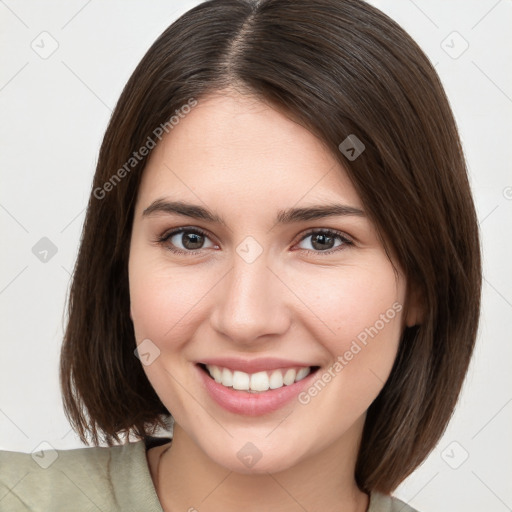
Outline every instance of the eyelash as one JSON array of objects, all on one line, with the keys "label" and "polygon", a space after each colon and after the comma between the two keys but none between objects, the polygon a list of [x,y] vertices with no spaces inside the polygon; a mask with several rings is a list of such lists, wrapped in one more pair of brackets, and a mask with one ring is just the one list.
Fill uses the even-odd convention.
[{"label": "eyelash", "polygon": [[[334,248],[324,251],[316,251],[308,249],[298,249],[300,250],[315,254],[328,255],[344,249],[344,247],[353,245],[353,242],[347,238],[345,234],[339,231],[331,229],[316,229],[314,228],[309,230],[299,239],[297,243],[301,242],[313,234],[318,234],[325,235],[329,237],[337,238],[341,240],[342,244]],[[198,234],[210,238],[210,236],[204,231],[198,228],[194,228],[180,227],[166,232],[157,238],[156,243],[165,246],[166,249],[176,254],[185,255],[194,255],[199,253],[204,249],[199,249],[187,251],[179,249],[168,244],[169,239],[179,233],[189,233]]]}]

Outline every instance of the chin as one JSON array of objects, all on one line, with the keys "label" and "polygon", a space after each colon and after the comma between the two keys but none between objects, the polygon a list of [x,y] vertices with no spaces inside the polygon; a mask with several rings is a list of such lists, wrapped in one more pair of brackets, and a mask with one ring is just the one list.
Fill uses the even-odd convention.
[{"label": "chin", "polygon": [[[256,448],[254,444],[244,443],[241,449],[226,450],[221,453],[208,453],[207,455],[217,464],[235,473],[250,475],[264,475],[270,473],[276,473],[287,470],[299,463],[301,456],[296,453],[292,453],[283,450],[279,451],[273,450],[271,454],[265,450],[261,451]],[[292,451],[297,452],[296,447]]]}]

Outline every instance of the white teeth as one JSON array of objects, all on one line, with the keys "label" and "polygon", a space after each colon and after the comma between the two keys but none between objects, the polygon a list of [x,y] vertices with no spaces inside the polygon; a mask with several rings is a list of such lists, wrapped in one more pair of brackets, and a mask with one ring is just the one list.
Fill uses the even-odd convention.
[{"label": "white teeth", "polygon": [[297,373],[297,375],[295,381],[297,382],[301,380],[307,376],[310,372],[310,368],[308,367],[304,368],[301,368]]},{"label": "white teeth", "polygon": [[282,387],[283,387],[284,383],[283,382],[283,378],[282,373],[278,370],[274,370],[276,371],[273,371],[270,377],[270,381],[269,385],[270,389],[276,389]]},{"label": "white teeth", "polygon": [[284,386],[288,386],[305,378],[311,371],[311,367],[302,367],[298,369],[293,368],[285,369],[279,369],[271,371],[261,371],[253,374],[249,374],[241,371],[233,371],[213,365],[206,365],[207,369],[214,380],[226,387],[232,387],[233,389],[251,392],[264,392],[270,389],[277,389]]},{"label": "white teeth", "polygon": [[269,388],[269,378],[266,372],[262,371],[251,375],[250,382],[250,389],[254,391],[267,391]]},{"label": "white teeth", "polygon": [[233,373],[232,386],[234,389],[241,390],[249,390],[250,381],[250,377],[249,374],[239,371],[234,371]]},{"label": "white teeth", "polygon": [[222,381],[222,372],[219,367],[215,366],[212,366],[211,368],[211,372],[212,376],[217,383],[221,383]]},{"label": "white teeth", "polygon": [[[229,387],[233,385],[233,373],[229,370],[223,367],[222,371],[221,380],[221,384],[227,387]],[[210,373],[211,375],[211,370]]]},{"label": "white teeth", "polygon": [[285,374],[283,378],[283,381],[285,385],[290,385],[294,383],[295,382],[296,372],[297,374],[296,370],[292,369],[288,369]]}]

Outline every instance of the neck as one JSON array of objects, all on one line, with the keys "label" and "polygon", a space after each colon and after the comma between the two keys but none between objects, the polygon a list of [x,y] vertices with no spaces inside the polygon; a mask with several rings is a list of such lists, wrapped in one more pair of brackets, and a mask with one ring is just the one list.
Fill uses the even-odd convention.
[{"label": "neck", "polygon": [[165,512],[180,510],[192,512],[222,512],[273,510],[283,512],[298,512],[318,510],[337,510],[345,512],[363,512],[367,510],[369,499],[357,486],[354,477],[354,470],[362,425],[357,424],[337,442],[321,452],[312,455],[290,468],[275,473],[255,474],[242,474],[231,471],[211,460],[180,426],[175,423],[172,443],[169,449],[162,453],[154,477],[157,494]]}]

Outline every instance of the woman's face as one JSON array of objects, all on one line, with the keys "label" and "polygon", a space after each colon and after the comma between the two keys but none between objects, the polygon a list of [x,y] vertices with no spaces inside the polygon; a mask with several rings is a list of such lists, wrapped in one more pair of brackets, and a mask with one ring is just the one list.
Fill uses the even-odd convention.
[{"label": "woman's face", "polygon": [[398,278],[345,170],[310,132],[258,100],[225,93],[202,99],[154,149],[143,175],[136,204],[129,260],[131,315],[144,369],[156,392],[181,429],[213,461],[235,472],[274,472],[286,469],[324,450],[358,441],[367,409],[382,388],[394,362],[401,332],[408,319],[404,317],[406,283],[400,270]]}]

